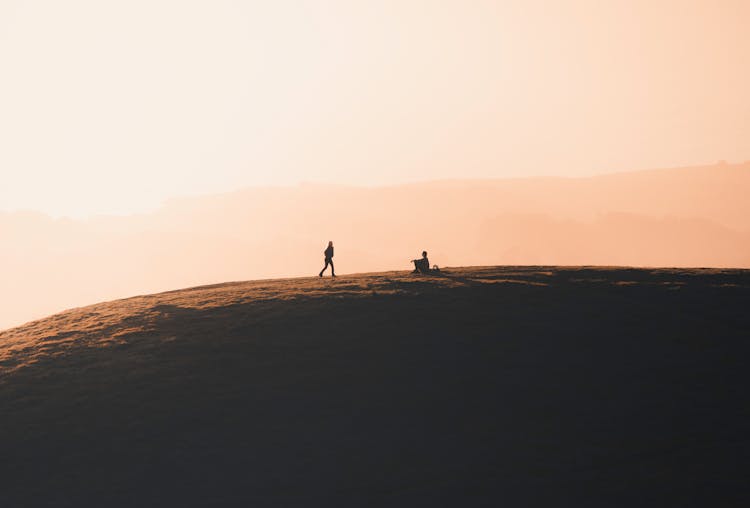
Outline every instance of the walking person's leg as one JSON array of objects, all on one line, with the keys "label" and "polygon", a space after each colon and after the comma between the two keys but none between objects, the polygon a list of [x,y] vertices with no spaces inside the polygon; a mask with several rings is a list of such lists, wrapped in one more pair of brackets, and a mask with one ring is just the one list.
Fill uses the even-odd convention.
[{"label": "walking person's leg", "polygon": [[333,273],[333,264],[331,259],[326,258],[325,260],[325,264],[323,268],[319,274],[319,277],[322,277],[324,272],[328,267],[330,263],[332,270]]},{"label": "walking person's leg", "polygon": [[330,263],[332,275],[332,277],[335,277],[335,271],[333,261],[331,258],[329,261]]}]

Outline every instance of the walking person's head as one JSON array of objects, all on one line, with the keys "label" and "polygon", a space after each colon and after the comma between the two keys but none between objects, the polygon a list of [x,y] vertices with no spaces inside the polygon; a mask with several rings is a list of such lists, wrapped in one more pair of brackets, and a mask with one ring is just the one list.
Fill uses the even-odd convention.
[{"label": "walking person's head", "polygon": [[425,258],[427,257],[427,251],[423,251],[422,253],[422,257]]},{"label": "walking person's head", "polygon": [[331,247],[333,246],[333,242],[331,241],[329,241],[328,246]]}]

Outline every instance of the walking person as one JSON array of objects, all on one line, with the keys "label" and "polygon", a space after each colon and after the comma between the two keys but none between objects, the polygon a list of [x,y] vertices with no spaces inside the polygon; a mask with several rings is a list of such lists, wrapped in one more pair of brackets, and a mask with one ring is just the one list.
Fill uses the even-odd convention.
[{"label": "walking person", "polygon": [[332,277],[335,277],[335,273],[333,261],[334,251],[333,241],[329,241],[328,247],[324,251],[325,260],[325,264],[323,268],[319,273],[319,277],[323,277],[323,272],[328,268],[329,264],[331,268],[331,273]]}]

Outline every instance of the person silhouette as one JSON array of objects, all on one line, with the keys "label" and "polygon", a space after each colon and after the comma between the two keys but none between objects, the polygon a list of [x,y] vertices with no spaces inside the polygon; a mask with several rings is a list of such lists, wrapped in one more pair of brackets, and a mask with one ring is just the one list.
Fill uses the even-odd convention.
[{"label": "person silhouette", "polygon": [[422,259],[416,259],[412,260],[415,266],[414,273],[428,273],[430,270],[430,266],[426,251],[422,251]]},{"label": "person silhouette", "polygon": [[323,268],[319,273],[319,277],[323,277],[323,272],[328,268],[329,264],[331,268],[331,273],[332,277],[335,277],[335,274],[333,261],[334,251],[333,242],[329,240],[328,246],[324,252],[325,260],[325,264]]}]

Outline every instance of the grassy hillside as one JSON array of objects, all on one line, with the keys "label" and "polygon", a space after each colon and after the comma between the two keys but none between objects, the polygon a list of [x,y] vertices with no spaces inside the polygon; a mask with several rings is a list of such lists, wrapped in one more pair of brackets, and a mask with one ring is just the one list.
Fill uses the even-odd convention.
[{"label": "grassy hillside", "polygon": [[728,506],[741,504],[750,452],[746,362],[750,351],[750,271],[535,267],[455,268],[433,278],[394,272],[326,279],[310,278],[232,283],[133,298],[73,310],[0,333],[0,506],[519,506]]}]

